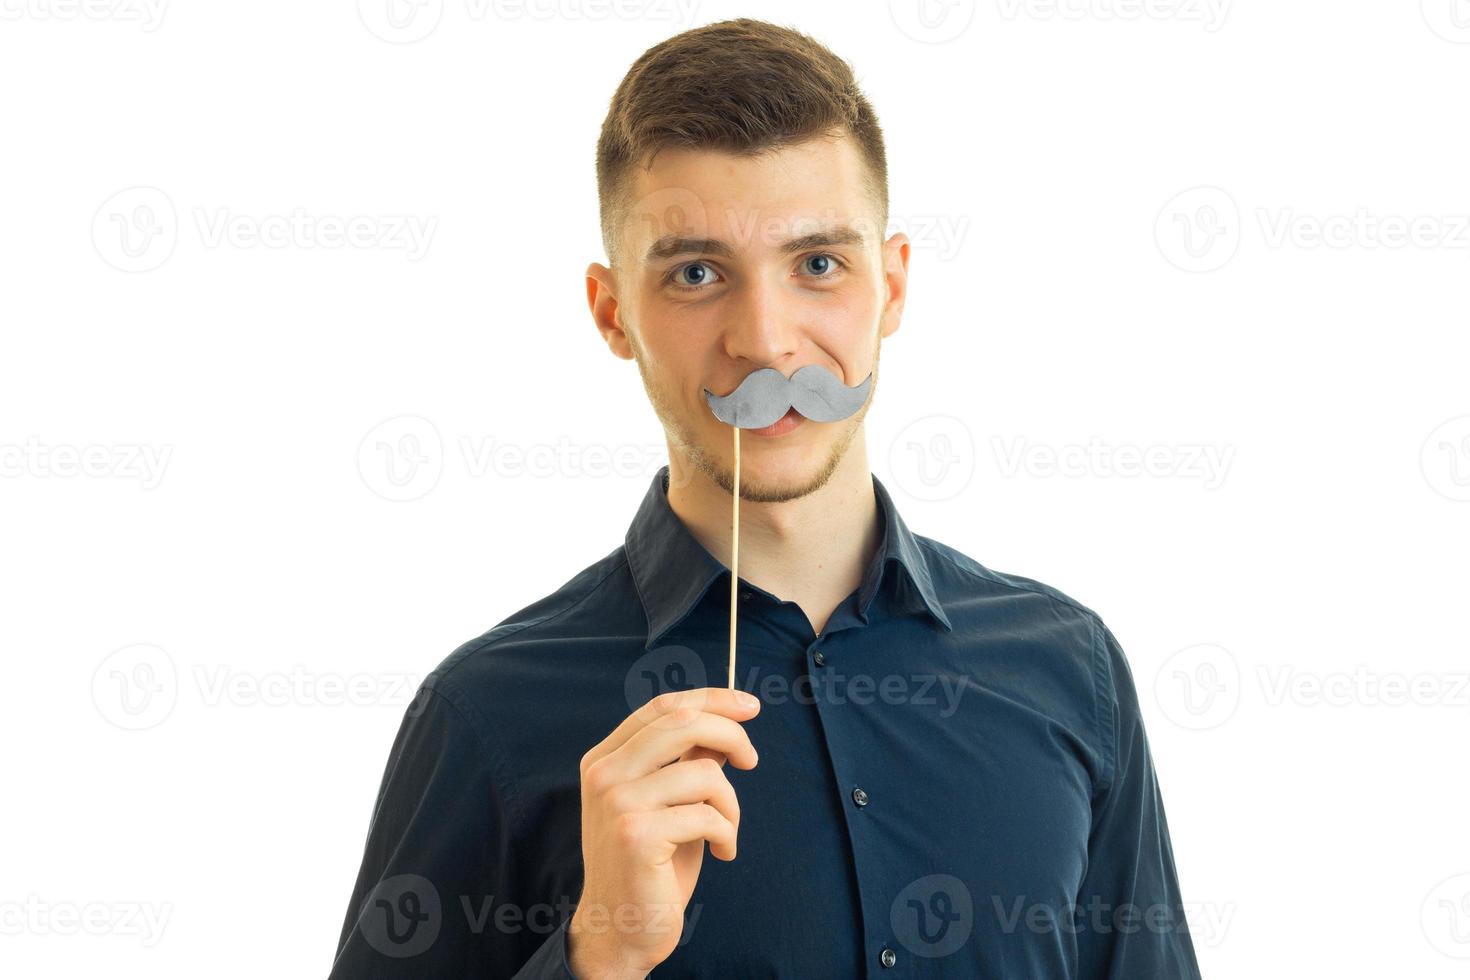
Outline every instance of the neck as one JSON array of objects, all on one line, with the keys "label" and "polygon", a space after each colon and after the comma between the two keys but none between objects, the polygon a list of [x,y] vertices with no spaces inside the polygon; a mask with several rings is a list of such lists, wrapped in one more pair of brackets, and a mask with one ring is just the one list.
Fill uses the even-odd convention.
[{"label": "neck", "polygon": [[[819,489],[803,497],[781,502],[740,501],[739,577],[784,600],[797,603],[819,634],[833,610],[858,586],[879,545],[882,531],[862,430],[858,430],[830,479]],[[731,560],[731,494],[670,449],[669,506],[698,541],[728,568]]]}]

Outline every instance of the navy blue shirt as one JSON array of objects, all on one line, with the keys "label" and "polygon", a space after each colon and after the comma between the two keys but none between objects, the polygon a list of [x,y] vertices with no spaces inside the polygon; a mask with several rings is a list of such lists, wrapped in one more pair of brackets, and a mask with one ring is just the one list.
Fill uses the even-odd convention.
[{"label": "navy blue shirt", "polygon": [[[741,579],[736,683],[764,702],[745,728],[761,757],[753,771],[724,767],[740,802],[739,851],[733,863],[705,857],[675,952],[650,975],[683,978],[999,978],[1018,980],[1194,978],[1200,976],[1182,908],[1164,809],[1129,667],[1115,637],[1095,613],[1046,584],[989,570],[962,553],[910,531],[875,476],[883,539],[865,577],[816,635],[801,608]],[[455,650],[422,684],[391,747],[331,977],[568,979],[565,929],[582,891],[579,760],[634,710],[661,691],[727,685],[729,570],[693,537],[668,505],[666,466],[654,478],[621,546],[542,599]]]}]

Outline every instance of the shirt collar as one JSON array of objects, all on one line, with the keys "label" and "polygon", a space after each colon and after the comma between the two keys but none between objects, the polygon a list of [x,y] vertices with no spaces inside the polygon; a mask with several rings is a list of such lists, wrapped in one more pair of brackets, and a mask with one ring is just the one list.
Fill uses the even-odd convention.
[{"label": "shirt collar", "polygon": [[[625,548],[634,584],[648,621],[646,648],[652,648],[664,634],[685,618],[719,577],[728,577],[728,568],[696,539],[670,507],[667,498],[668,465],[662,466],[655,476],[625,536]],[[870,608],[890,563],[902,570],[892,589],[891,608],[912,615],[930,614],[946,632],[953,628],[939,601],[928,563],[916,538],[903,521],[884,485],[873,475],[875,496],[883,522],[883,538],[859,590],[859,617],[866,626]]]}]

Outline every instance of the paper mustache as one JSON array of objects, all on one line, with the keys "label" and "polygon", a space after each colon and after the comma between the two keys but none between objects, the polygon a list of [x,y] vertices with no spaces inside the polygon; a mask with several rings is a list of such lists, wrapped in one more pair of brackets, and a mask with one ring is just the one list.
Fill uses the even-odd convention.
[{"label": "paper mustache", "polygon": [[724,396],[717,396],[706,388],[704,393],[712,411],[719,420],[737,428],[763,428],[779,420],[793,407],[803,416],[816,422],[833,422],[849,417],[866,402],[872,379],[871,371],[858,385],[848,387],[832,372],[821,365],[811,364],[798,369],[789,379],[773,368],[761,368],[747,375],[732,392]]}]

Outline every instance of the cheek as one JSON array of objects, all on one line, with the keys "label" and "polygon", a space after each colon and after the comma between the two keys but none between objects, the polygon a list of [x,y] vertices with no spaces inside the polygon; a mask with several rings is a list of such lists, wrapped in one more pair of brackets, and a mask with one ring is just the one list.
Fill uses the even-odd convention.
[{"label": "cheek", "polygon": [[705,348],[713,349],[713,342],[705,340],[715,335],[707,330],[699,329],[690,324],[665,324],[657,325],[655,336],[648,340],[652,347],[651,354],[661,370],[679,373],[690,370],[700,362]]},{"label": "cheek", "polygon": [[703,334],[690,330],[672,328],[667,324],[653,324],[640,335],[640,347],[643,357],[643,369],[661,389],[671,392],[682,391],[703,383],[706,363],[710,358],[696,340]]},{"label": "cheek", "polygon": [[866,288],[854,283],[853,288],[834,291],[826,296],[823,302],[814,306],[809,321],[813,340],[844,365],[859,362],[869,354],[881,310],[879,298]]},{"label": "cheek", "polygon": [[858,265],[848,274],[841,283],[830,289],[815,295],[814,305],[834,315],[844,317],[850,322],[876,318],[880,304],[881,292],[879,281],[874,275],[874,270]]},{"label": "cheek", "polygon": [[879,297],[870,289],[854,289],[846,299],[847,308],[850,320],[863,326],[876,322],[880,309]]},{"label": "cheek", "polygon": [[698,383],[703,379],[695,376],[708,371],[719,360],[722,318],[730,315],[728,310],[722,310],[719,304],[660,304],[655,301],[644,305],[645,319],[641,320],[640,342],[650,361],[665,377],[665,384]]}]

